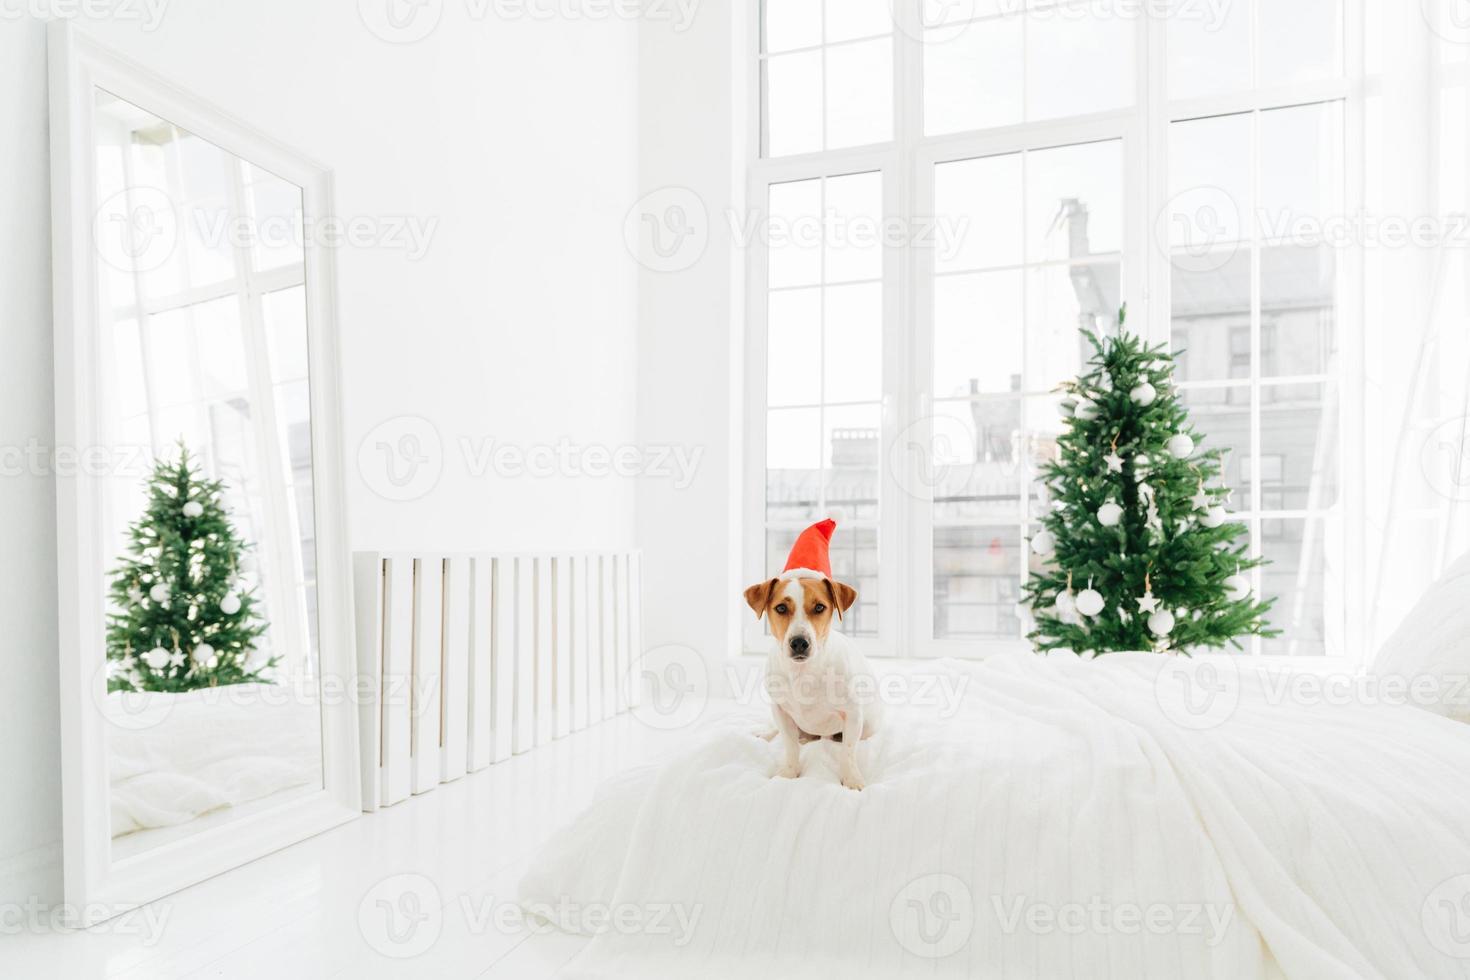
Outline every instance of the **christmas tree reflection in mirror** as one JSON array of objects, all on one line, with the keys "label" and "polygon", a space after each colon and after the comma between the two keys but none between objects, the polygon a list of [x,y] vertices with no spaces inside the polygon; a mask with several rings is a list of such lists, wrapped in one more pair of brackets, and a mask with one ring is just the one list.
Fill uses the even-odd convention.
[{"label": "christmas tree reflection in mirror", "polygon": [[301,188],[99,88],[95,92],[99,345],[98,407],[105,437],[120,461],[104,482],[100,573],[106,576],[106,749],[114,861],[322,787],[321,726],[318,702],[309,393]]}]

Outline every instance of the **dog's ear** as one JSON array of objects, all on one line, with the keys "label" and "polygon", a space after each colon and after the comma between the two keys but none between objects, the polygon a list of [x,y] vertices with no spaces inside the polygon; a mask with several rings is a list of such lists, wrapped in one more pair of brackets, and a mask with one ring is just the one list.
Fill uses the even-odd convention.
[{"label": "dog's ear", "polygon": [[744,592],[745,600],[759,619],[769,606],[779,580],[774,577],[766,582],[758,583],[747,588]]},{"label": "dog's ear", "polygon": [[857,591],[849,585],[827,579],[825,583],[832,605],[838,612],[839,621],[843,618],[842,614],[851,607],[857,598]]}]

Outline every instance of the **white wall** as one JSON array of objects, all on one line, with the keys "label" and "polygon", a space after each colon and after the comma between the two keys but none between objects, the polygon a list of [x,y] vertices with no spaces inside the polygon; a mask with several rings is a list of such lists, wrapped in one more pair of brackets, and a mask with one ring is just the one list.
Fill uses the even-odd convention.
[{"label": "white wall", "polygon": [[37,25],[0,23],[0,133],[0,176],[6,184],[0,199],[0,292],[0,444],[5,450],[0,472],[0,540],[9,559],[0,563],[0,658],[6,679],[0,694],[0,784],[8,788],[0,796],[0,903],[35,894],[49,899],[59,891],[60,755],[58,741],[57,645],[54,484],[46,476],[29,474],[17,454],[32,440],[49,446],[53,432],[48,153],[44,33]]},{"label": "white wall", "polygon": [[638,496],[638,544],[644,550],[645,646],[678,645],[700,654],[715,694],[723,692],[727,657],[739,652],[740,589],[739,487],[742,431],[738,400],[742,388],[744,259],[728,218],[744,210],[746,65],[748,0],[704,0],[694,18],[675,31],[669,23],[649,21],[640,29],[640,184],[645,202],[640,214],[663,226],[666,246],[672,249],[673,208],[681,208],[696,232],[681,251],[665,258],[644,250],[645,268],[639,282],[639,347],[638,432],[644,443],[693,446],[703,453],[696,480],[685,489],[665,480],[644,480]]},{"label": "white wall", "polygon": [[[345,216],[411,215],[439,221],[425,256],[415,261],[396,248],[343,248],[339,260],[351,536],[354,548],[616,548],[634,543],[634,480],[477,475],[460,441],[617,447],[634,441],[638,270],[622,243],[623,215],[637,195],[638,27],[625,20],[496,20],[493,5],[446,1],[438,28],[416,44],[387,44],[364,27],[356,3],[285,0],[174,0],[152,33],[133,22],[87,22],[81,25],[105,43],[336,170],[338,211]],[[7,651],[0,712],[0,901],[59,897],[59,806],[53,485],[45,474],[0,478],[0,607]],[[5,309],[0,359],[0,448],[52,443],[45,27],[32,20],[0,19],[0,255],[0,295]],[[439,481],[417,499],[396,503],[373,491],[383,483],[382,457],[360,472],[357,449],[370,432],[390,443],[407,430],[399,415],[427,418],[441,441]]]}]

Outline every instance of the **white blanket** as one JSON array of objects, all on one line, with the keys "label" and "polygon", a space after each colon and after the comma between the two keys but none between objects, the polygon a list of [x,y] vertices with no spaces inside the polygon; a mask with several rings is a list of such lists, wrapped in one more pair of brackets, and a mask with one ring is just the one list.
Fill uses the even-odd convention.
[{"label": "white blanket", "polygon": [[291,695],[287,689],[264,684],[246,684],[174,694],[108,695],[108,769],[111,792],[111,826],[113,838],[142,829],[176,826],[223,807],[236,806],[321,779],[320,710],[314,699]]},{"label": "white blanket", "polygon": [[699,734],[689,752],[666,766],[632,771],[602,787],[594,804],[544,849],[521,885],[526,907],[594,938],[565,972],[567,976],[611,978],[814,977],[1149,978],[1196,980],[1470,977],[1470,728],[1408,707],[1304,703],[1279,682],[1227,660],[1193,661],[1120,653],[1086,662],[1066,654],[936,666],[964,685],[958,712],[913,707],[891,712],[884,731],[860,748],[868,788],[859,794],[837,785],[833,742],[806,745],[801,780],[773,779],[777,748],[751,735],[752,713]]}]

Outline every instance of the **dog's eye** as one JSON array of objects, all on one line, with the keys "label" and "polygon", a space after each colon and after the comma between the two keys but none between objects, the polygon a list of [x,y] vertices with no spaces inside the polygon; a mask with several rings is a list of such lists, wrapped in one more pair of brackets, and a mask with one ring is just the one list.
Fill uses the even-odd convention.
[{"label": "dog's eye", "polygon": [[789,611],[787,606],[783,603],[776,606],[774,610],[777,614],[786,615]]},{"label": "dog's eye", "polygon": [[821,603],[817,603],[813,608],[812,612],[814,615],[818,615],[822,613],[826,610],[826,606]]}]

